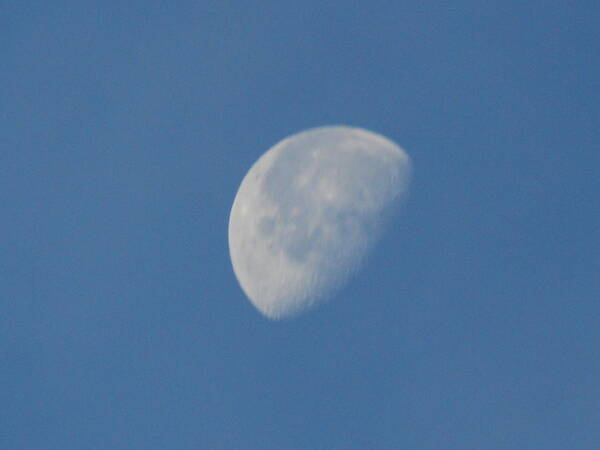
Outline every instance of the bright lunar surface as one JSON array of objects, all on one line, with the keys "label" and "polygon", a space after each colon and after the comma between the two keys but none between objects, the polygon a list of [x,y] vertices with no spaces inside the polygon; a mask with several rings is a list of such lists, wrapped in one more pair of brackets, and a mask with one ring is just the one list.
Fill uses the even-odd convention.
[{"label": "bright lunar surface", "polygon": [[264,154],[251,168],[241,183],[231,210],[229,224],[229,248],[234,271],[243,290],[255,307],[268,318],[279,319],[295,316],[328,298],[357,270],[406,194],[410,179],[411,165],[409,157],[398,145],[379,135],[363,129],[343,126],[330,126],[307,130],[282,140]]}]

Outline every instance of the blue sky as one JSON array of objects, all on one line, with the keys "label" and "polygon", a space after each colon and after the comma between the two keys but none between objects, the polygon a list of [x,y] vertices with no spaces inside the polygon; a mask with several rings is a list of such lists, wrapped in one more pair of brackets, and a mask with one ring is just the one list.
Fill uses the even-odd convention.
[{"label": "blue sky", "polygon": [[[0,448],[13,449],[517,449],[595,449],[600,441],[600,166],[599,3],[590,1],[420,2],[158,2],[41,2],[4,0],[0,4],[0,381]],[[231,268],[227,246],[227,217],[239,183],[253,162],[277,140],[304,129],[331,123],[364,127],[391,138],[405,148],[415,164],[412,191],[403,213],[364,269],[331,303],[292,322],[266,321],[243,296]]]}]

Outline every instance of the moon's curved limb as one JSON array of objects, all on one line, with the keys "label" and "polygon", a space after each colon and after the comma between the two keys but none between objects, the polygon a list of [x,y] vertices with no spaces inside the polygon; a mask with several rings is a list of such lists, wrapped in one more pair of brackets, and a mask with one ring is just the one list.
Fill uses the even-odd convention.
[{"label": "moon's curved limb", "polygon": [[293,316],[326,299],[355,271],[378,237],[386,219],[406,195],[411,175],[411,163],[407,154],[392,141],[364,129],[341,126],[330,126],[308,130],[282,140],[264,154],[251,168],[241,183],[231,210],[229,224],[229,247],[233,268],[240,285],[254,306],[267,317],[277,319]]}]

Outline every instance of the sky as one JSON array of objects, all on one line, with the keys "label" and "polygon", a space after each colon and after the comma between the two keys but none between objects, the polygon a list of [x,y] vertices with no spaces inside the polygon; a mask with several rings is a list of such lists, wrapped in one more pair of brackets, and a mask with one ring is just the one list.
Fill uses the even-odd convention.
[{"label": "sky", "polygon": [[[596,449],[600,440],[600,60],[600,3],[555,1],[354,2],[130,1],[59,1],[1,0],[0,13],[0,448],[5,449],[503,449]],[[264,319],[245,298],[230,264],[227,240],[228,215],[240,181],[257,158],[282,138],[310,127],[336,124],[359,126],[387,136],[405,149],[413,161],[413,183],[404,209],[363,268],[327,305],[294,320],[277,322]]]}]

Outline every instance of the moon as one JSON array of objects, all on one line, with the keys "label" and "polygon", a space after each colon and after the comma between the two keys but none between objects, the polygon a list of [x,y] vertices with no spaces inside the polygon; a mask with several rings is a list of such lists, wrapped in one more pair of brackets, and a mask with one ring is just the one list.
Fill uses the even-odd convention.
[{"label": "moon", "polygon": [[230,255],[234,272],[244,293],[259,312],[268,318],[276,320],[294,317],[313,308],[329,298],[357,271],[407,194],[411,176],[411,160],[403,149],[389,139],[365,129],[345,126],[325,126],[304,131],[284,139],[265,152],[249,170],[239,187],[230,212],[228,235]]}]

